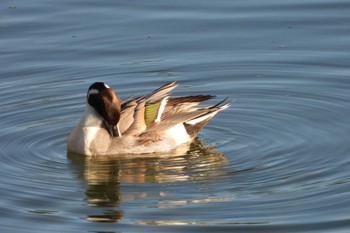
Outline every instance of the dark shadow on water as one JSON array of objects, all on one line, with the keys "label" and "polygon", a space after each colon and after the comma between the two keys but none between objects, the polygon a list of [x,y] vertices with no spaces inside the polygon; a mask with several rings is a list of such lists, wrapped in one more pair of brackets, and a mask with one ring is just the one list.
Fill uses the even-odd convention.
[{"label": "dark shadow on water", "polygon": [[[120,203],[122,202],[122,196],[121,185],[149,183],[165,183],[174,182],[197,181],[223,175],[225,172],[223,168],[227,163],[226,157],[213,147],[209,146],[200,140],[197,139],[190,144],[184,146],[171,153],[147,155],[136,155],[92,157],[83,156],[78,154],[68,153],[66,157],[70,160],[79,179],[81,179],[88,185],[85,192],[87,205],[94,207],[107,207],[109,210],[100,215],[89,215],[85,218],[90,221],[101,222],[117,222],[121,220],[124,214],[123,210],[119,210]],[[147,192],[141,192],[125,199],[138,199],[143,198],[148,195]]]}]

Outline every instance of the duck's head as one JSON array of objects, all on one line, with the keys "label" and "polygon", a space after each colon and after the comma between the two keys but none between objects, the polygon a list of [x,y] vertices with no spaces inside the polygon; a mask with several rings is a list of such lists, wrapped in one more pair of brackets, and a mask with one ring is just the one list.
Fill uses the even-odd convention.
[{"label": "duck's head", "polygon": [[94,82],[89,88],[87,94],[87,101],[90,106],[95,109],[98,114],[102,117],[109,126],[116,126],[119,121],[120,117],[121,106],[119,97],[109,86],[102,82]]}]

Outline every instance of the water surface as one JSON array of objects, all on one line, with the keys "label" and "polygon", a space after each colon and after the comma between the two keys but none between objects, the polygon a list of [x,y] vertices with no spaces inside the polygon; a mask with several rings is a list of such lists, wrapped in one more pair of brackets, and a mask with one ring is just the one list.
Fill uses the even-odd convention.
[{"label": "water surface", "polygon": [[[350,27],[350,5],[348,1],[195,1],[43,1],[6,0],[0,2],[0,61],[1,65],[0,142],[0,194],[1,232],[217,232],[348,232],[350,228],[349,144],[350,120]],[[180,83],[173,95],[184,95],[208,93],[219,96],[210,105],[227,96],[237,99],[231,108],[218,114],[202,132],[189,151],[150,157],[98,158],[93,159],[67,153],[65,141],[69,132],[76,124],[84,108],[87,88],[93,81],[105,81],[123,97],[145,93],[173,79]]]}]

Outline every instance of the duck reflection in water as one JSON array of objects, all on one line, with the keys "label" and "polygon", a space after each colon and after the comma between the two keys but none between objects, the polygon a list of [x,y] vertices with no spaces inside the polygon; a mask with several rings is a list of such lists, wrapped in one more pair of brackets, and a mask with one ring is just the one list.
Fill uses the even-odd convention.
[{"label": "duck reflection in water", "polygon": [[[120,203],[130,201],[147,198],[149,196],[163,196],[165,193],[160,190],[145,191],[144,186],[140,191],[134,184],[132,190],[127,191],[129,183],[161,183],[185,181],[198,181],[209,177],[222,175],[224,173],[221,167],[227,164],[226,157],[213,147],[209,146],[197,138],[191,143],[183,145],[170,153],[143,155],[139,157],[137,155],[111,156],[88,157],[73,153],[68,153],[67,156],[71,162],[76,174],[88,184],[85,192],[87,204],[93,207],[106,207],[107,211],[100,215],[90,215],[86,217],[87,220],[101,222],[117,222],[123,217],[124,211],[119,209]],[[121,191],[121,184],[124,184]]]}]

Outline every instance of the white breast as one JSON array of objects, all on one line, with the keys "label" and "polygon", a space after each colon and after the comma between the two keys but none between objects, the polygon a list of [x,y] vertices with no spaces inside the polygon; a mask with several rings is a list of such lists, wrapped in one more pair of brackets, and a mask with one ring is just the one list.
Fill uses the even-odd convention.
[{"label": "white breast", "polygon": [[69,151],[72,151],[81,154],[91,155],[90,147],[91,143],[95,138],[98,131],[101,129],[102,119],[91,106],[87,104],[85,111],[78,125],[76,126],[68,137],[67,143]]}]

